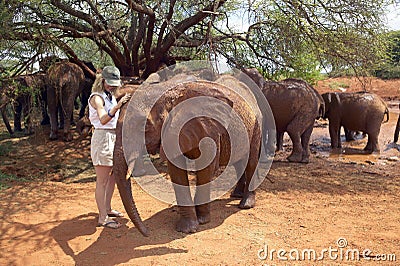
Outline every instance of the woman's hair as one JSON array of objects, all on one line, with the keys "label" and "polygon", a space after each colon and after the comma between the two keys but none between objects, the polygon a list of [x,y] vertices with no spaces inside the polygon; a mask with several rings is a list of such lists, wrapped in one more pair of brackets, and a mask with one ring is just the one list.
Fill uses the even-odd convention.
[{"label": "woman's hair", "polygon": [[93,92],[102,93],[104,91],[103,82],[103,78],[101,72],[100,74],[96,74],[96,78],[93,84],[92,89],[92,94]]}]

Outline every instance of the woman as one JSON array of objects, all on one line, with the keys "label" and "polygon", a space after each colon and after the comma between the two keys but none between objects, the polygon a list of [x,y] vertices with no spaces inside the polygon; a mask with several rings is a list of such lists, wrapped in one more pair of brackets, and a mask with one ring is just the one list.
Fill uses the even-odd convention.
[{"label": "woman", "polygon": [[89,117],[91,124],[95,127],[91,142],[91,156],[96,174],[96,188],[95,195],[97,206],[99,211],[98,226],[102,226],[115,229],[122,227],[120,223],[110,217],[123,217],[122,213],[111,209],[111,200],[115,186],[115,179],[111,172],[113,164],[113,153],[116,136],[115,130],[121,106],[129,100],[131,96],[127,94],[120,99],[118,103],[112,93],[121,85],[120,74],[119,70],[115,67],[111,66],[105,66],[101,74],[98,74],[92,88],[92,93],[89,98]]}]

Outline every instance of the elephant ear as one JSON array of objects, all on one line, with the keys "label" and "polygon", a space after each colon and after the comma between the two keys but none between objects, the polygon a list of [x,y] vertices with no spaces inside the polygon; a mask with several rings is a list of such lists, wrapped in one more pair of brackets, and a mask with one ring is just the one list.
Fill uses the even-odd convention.
[{"label": "elephant ear", "polygon": [[336,92],[334,93],[332,94],[334,94],[333,101],[334,102],[338,104],[342,103],[341,102],[340,98],[340,94]]},{"label": "elephant ear", "polygon": [[[207,102],[207,108],[199,106],[192,105],[192,108],[185,109],[185,112],[170,113],[164,123],[162,133],[164,144],[176,143],[179,138],[179,150],[170,148],[172,158],[176,158],[182,154],[193,150],[194,149],[199,148],[199,142],[205,137],[211,137],[218,146],[219,135],[214,132],[221,132],[220,127],[228,128],[230,121],[224,121],[225,124],[207,118],[211,117],[223,117],[227,110]],[[177,97],[171,100],[173,108],[182,103],[188,102],[202,96],[211,97],[225,103],[233,109],[233,102],[222,93],[215,89],[211,88],[212,83],[204,82],[198,82],[196,83],[188,83],[181,87],[177,87],[173,90],[173,94]],[[204,117],[199,116],[199,108],[205,110],[209,110],[210,114],[205,111]],[[183,125],[181,121],[186,121],[186,117],[192,117],[196,119],[187,120],[187,124]],[[178,131],[178,125],[184,126]],[[168,137],[165,137],[167,132]]]},{"label": "elephant ear", "polygon": [[329,104],[334,103],[340,103],[340,95],[338,93],[334,92],[332,93],[325,93],[322,95],[324,100]]}]

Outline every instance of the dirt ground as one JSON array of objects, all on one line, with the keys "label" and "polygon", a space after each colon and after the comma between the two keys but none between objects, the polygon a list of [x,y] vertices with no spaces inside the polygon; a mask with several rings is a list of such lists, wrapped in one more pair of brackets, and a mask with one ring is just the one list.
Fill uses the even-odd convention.
[{"label": "dirt ground", "polygon": [[[200,226],[200,232],[188,235],[174,231],[174,225],[177,219],[176,207],[161,202],[145,193],[139,186],[134,183],[133,192],[140,214],[150,232],[150,237],[143,237],[127,218],[118,219],[124,225],[118,230],[96,227],[97,210],[94,198],[95,176],[89,156],[90,138],[79,138],[76,134],[74,140],[69,143],[48,140],[49,127],[37,127],[34,136],[10,138],[2,126],[0,140],[1,154],[0,161],[1,183],[9,187],[0,190],[0,265],[377,265],[400,265],[400,198],[399,145],[393,143],[393,132],[399,113],[400,81],[366,80],[366,90],[378,93],[389,103],[391,113],[390,122],[382,125],[380,140],[381,153],[376,155],[364,155],[360,151],[367,141],[359,137],[355,142],[345,143],[341,154],[330,153],[327,123],[319,120],[314,129],[311,146],[312,155],[310,164],[288,163],[285,159],[291,151],[291,144],[286,135],[284,151],[277,153],[268,176],[257,191],[257,206],[249,210],[237,209],[238,200],[233,200],[226,195],[212,203],[212,222]],[[316,87],[320,92],[345,90],[356,91],[363,88],[359,80],[340,78],[320,81]],[[113,199],[113,208],[124,211],[117,189]]]}]

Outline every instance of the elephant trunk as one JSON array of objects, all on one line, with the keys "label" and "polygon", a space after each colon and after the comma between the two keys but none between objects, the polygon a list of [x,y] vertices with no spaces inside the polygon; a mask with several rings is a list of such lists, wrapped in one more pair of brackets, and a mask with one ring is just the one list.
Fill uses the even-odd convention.
[{"label": "elephant trunk", "polygon": [[116,181],[120,196],[124,206],[126,212],[131,220],[138,229],[144,236],[148,236],[148,231],[140,217],[133,198],[132,193],[131,182],[128,171],[128,166],[125,159],[124,152],[122,145],[122,126],[126,110],[126,104],[120,110],[120,116],[117,124],[116,133],[116,140],[114,150],[114,158],[113,173]]},{"label": "elephant trunk", "polygon": [[126,212],[131,220],[138,229],[144,236],[148,236],[148,231],[146,227],[143,223],[137,209],[132,195],[131,182],[130,178],[127,179],[117,178],[116,183]]}]

